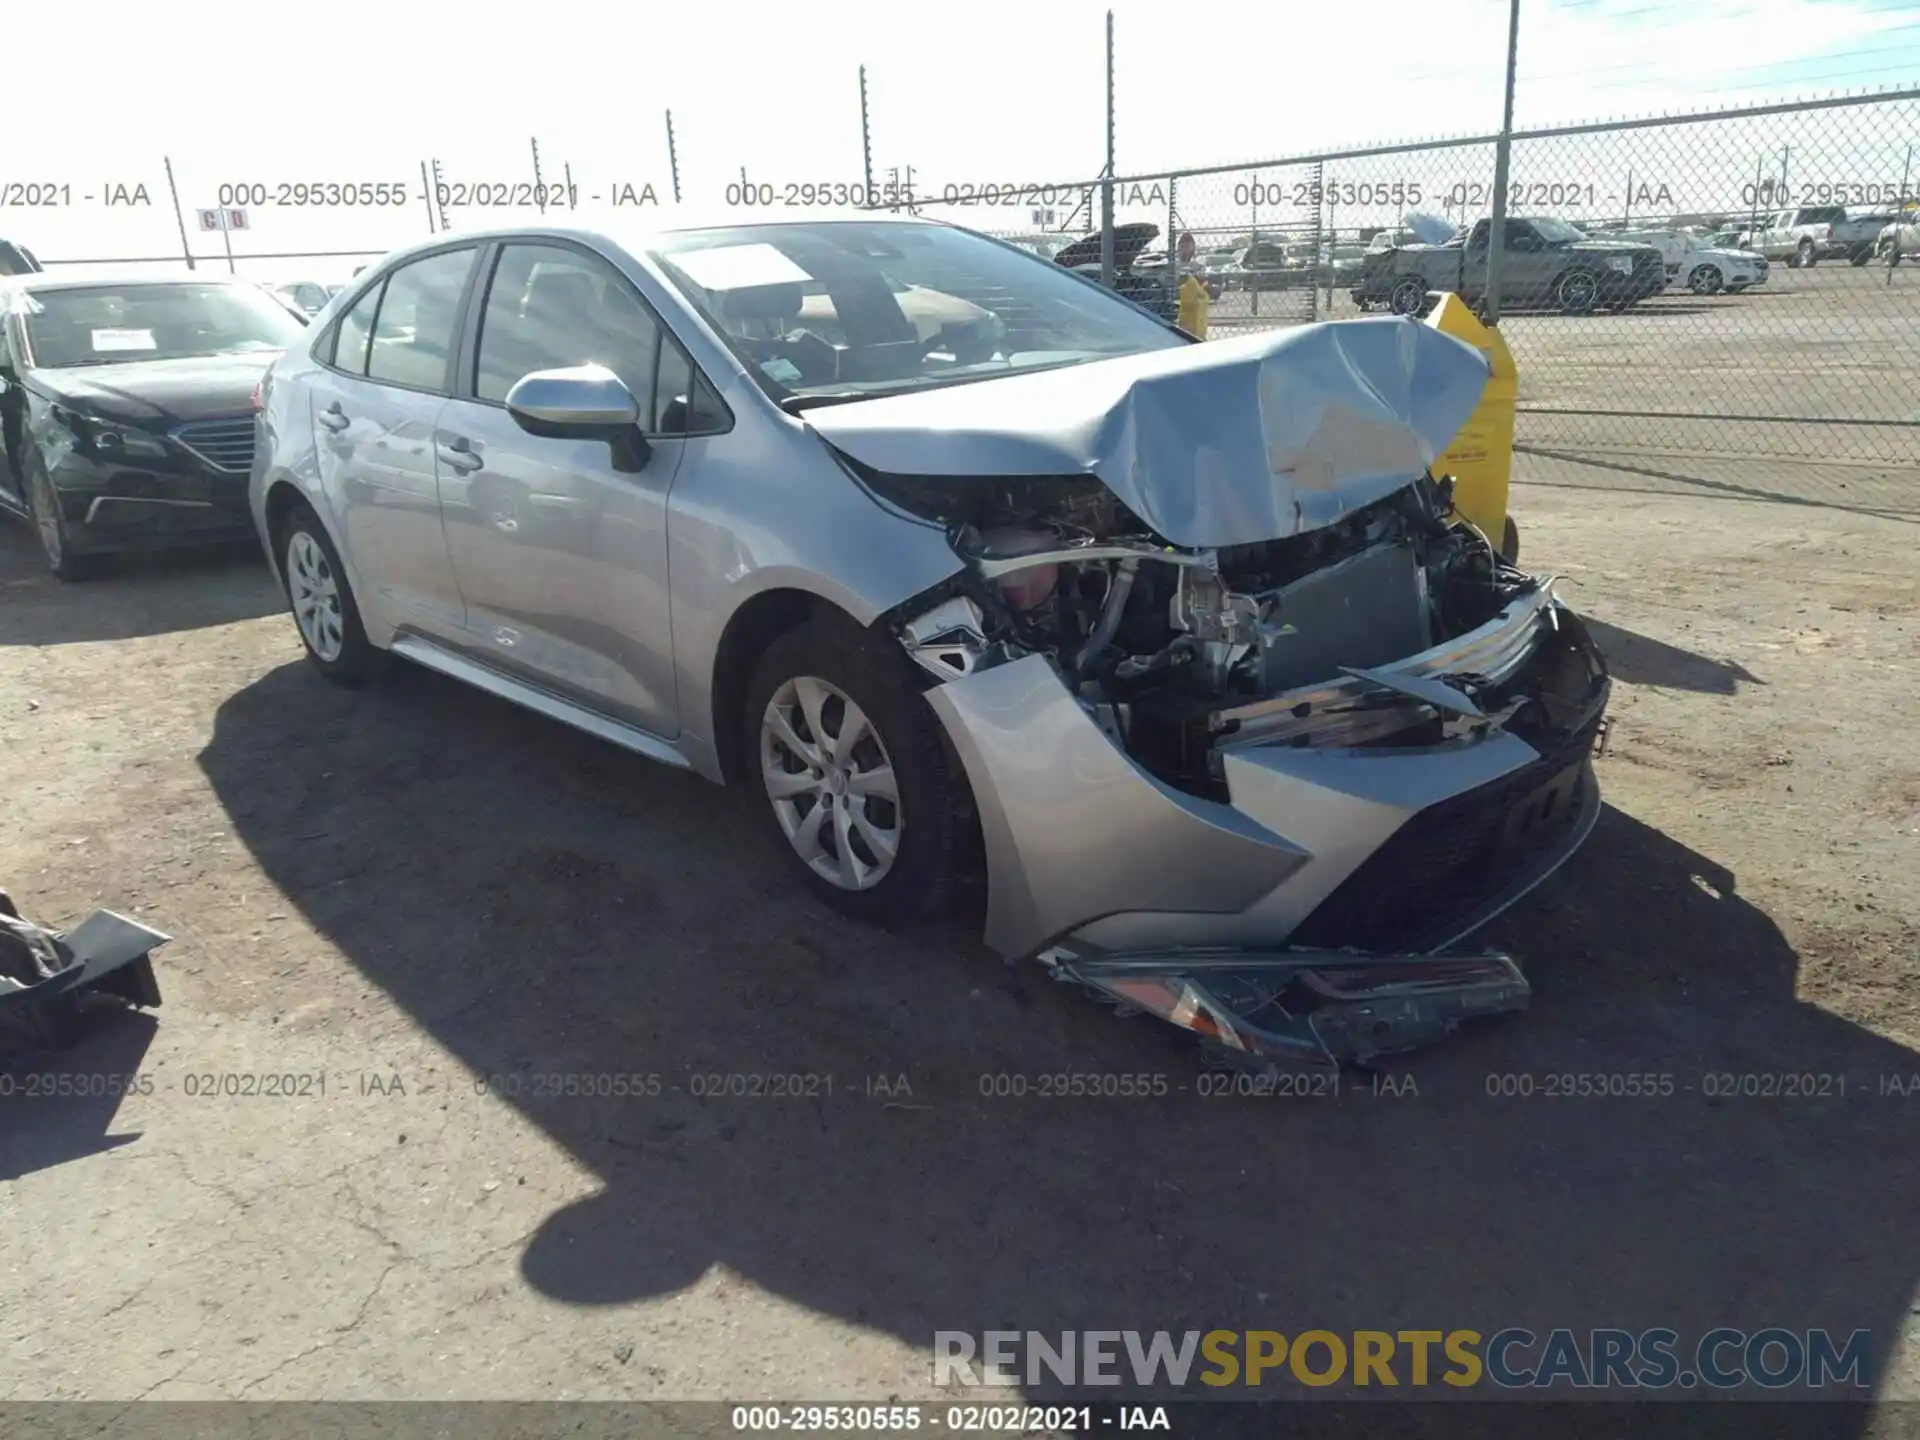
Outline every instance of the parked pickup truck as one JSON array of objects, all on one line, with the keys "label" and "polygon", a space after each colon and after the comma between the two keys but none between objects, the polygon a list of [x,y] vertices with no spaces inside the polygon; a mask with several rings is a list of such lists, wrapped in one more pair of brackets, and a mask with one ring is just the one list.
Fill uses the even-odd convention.
[{"label": "parked pickup truck", "polygon": [[1878,237],[1891,216],[1882,210],[1826,205],[1783,210],[1762,219],[1756,227],[1742,236],[1743,248],[1754,250],[1772,260],[1785,260],[1790,268],[1809,268],[1823,259],[1845,258],[1855,265],[1864,265],[1872,257]]},{"label": "parked pickup truck", "polygon": [[[1595,240],[1560,219],[1541,217],[1505,220],[1502,307],[1509,309],[1549,309],[1579,315],[1601,308],[1621,310],[1665,288],[1666,266],[1661,252],[1651,245]],[[1363,310],[1379,303],[1397,314],[1423,313],[1430,291],[1454,292],[1473,305],[1485,298],[1489,223],[1482,218],[1465,237],[1439,245],[1406,245],[1369,253],[1351,296]]]}]

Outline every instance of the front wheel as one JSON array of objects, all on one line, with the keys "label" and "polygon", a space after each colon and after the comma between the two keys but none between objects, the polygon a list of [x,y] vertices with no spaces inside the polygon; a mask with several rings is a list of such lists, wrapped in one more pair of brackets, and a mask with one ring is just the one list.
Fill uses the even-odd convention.
[{"label": "front wheel", "polygon": [[1724,277],[1719,268],[1713,265],[1704,265],[1695,270],[1689,280],[1689,288],[1697,295],[1707,296],[1719,293],[1724,283]]},{"label": "front wheel", "polygon": [[741,750],[749,788],[777,846],[806,886],[827,905],[854,918],[883,925],[905,924],[947,908],[971,873],[978,832],[970,788],[905,655],[894,655],[848,620],[836,616],[813,620],[775,639],[761,658],[747,689]]},{"label": "front wheel", "polygon": [[1389,308],[1393,314],[1404,316],[1419,316],[1426,306],[1427,285],[1423,278],[1405,277],[1395,282],[1389,294],[1388,301]]},{"label": "front wheel", "polygon": [[76,552],[73,547],[55,488],[43,463],[36,456],[27,464],[27,485],[29,510],[42,551],[52,575],[64,582],[73,582],[91,578],[99,573],[100,557]]},{"label": "front wheel", "polygon": [[1574,270],[1563,275],[1556,288],[1556,304],[1561,313],[1569,315],[1589,314],[1594,309],[1598,299],[1598,284],[1594,276],[1586,271]]}]

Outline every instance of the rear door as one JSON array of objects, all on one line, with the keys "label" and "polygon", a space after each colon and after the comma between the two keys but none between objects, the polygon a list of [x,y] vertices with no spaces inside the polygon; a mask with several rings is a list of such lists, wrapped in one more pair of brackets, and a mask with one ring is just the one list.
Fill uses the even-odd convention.
[{"label": "rear door", "polygon": [[321,365],[308,389],[322,485],[343,529],[348,561],[382,613],[397,626],[453,639],[463,633],[465,613],[445,538],[436,472],[435,426],[448,401],[465,297],[480,249],[467,244],[433,252],[397,268],[359,297],[315,352]]},{"label": "rear door", "polygon": [[[438,426],[447,534],[478,657],[613,718],[669,739],[679,731],[667,582],[667,503],[689,432],[673,404],[688,364],[649,305],[603,255],[569,242],[527,239],[497,246],[476,296],[469,334],[470,361]],[[598,363],[620,375],[639,402],[650,453],[639,473],[616,472],[607,442],[534,437],[521,429],[503,405],[509,389],[529,372]]]}]

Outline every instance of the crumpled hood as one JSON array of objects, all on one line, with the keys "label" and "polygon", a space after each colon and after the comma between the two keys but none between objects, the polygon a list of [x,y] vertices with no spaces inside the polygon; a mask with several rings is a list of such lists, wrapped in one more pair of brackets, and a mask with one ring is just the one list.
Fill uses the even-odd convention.
[{"label": "crumpled hood", "polygon": [[31,388],[98,419],[155,430],[210,416],[228,416],[249,410],[251,396],[262,375],[281,354],[277,349],[209,356],[33,370]]},{"label": "crumpled hood", "polygon": [[1213,547],[1283,538],[1322,528],[1406,485],[1426,471],[1477,407],[1490,372],[1479,349],[1409,318],[1383,317],[1332,322],[812,410],[804,417],[827,441],[864,466],[898,475],[997,478],[1093,474],[1154,531],[1178,546]]}]

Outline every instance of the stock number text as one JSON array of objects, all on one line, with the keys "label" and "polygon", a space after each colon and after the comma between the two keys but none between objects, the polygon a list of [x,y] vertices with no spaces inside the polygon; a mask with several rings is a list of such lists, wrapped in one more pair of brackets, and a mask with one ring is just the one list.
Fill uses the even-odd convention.
[{"label": "stock number text", "polygon": [[238,182],[221,184],[216,191],[217,204],[222,207],[355,208],[378,208],[405,205],[409,199],[406,182],[301,181],[297,182]]}]

